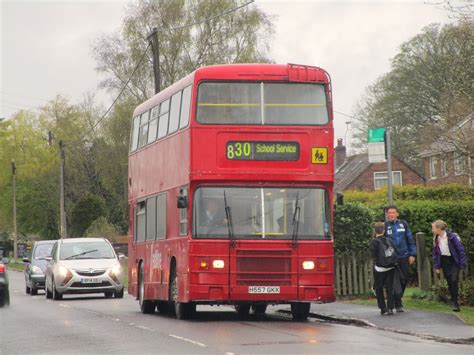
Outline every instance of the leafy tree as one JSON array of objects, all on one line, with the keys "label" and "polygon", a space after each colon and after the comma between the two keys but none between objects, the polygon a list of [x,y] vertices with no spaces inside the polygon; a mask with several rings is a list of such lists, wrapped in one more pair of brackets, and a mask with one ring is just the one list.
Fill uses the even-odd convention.
[{"label": "leafy tree", "polygon": [[[268,41],[273,32],[270,18],[255,6],[245,6],[237,10],[232,11],[245,3],[237,0],[164,0],[145,1],[141,0],[130,5],[120,33],[99,38],[93,47],[93,51],[97,64],[97,71],[110,75],[101,86],[115,91],[123,86],[140,60],[148,44],[146,37],[156,27],[159,32],[159,43],[161,78],[161,87],[166,87],[199,67],[219,63],[267,62]],[[128,94],[140,102],[150,97],[154,92],[152,52],[148,51],[144,65],[139,66],[128,87]]]},{"label": "leafy tree", "polygon": [[474,79],[474,66],[472,65],[474,36],[474,24],[468,21],[462,21],[458,23],[442,26],[433,24],[425,28],[421,33],[402,45],[399,53],[393,58],[390,72],[384,75],[368,88],[357,109],[356,136],[360,148],[366,141],[367,129],[377,127],[391,127],[394,153],[407,162],[419,168],[418,149],[419,143],[428,143],[442,132],[459,122],[472,112],[474,99],[472,83]]},{"label": "leafy tree", "polygon": [[108,222],[106,218],[102,216],[97,219],[91,223],[91,224],[87,229],[85,233],[86,237],[110,237],[114,236],[118,234],[118,231],[116,227]]},{"label": "leafy tree", "polygon": [[71,212],[69,232],[71,236],[78,237],[82,237],[86,231],[94,221],[101,217],[105,216],[106,212],[105,205],[104,201],[99,197],[95,195],[90,194],[86,194],[74,204]]}]

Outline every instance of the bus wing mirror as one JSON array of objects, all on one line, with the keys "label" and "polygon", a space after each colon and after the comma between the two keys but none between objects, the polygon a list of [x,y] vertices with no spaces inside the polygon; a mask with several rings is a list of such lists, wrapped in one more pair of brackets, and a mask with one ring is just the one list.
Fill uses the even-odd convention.
[{"label": "bus wing mirror", "polygon": [[177,199],[177,208],[179,209],[183,209],[188,207],[188,200],[187,196],[178,196]]}]

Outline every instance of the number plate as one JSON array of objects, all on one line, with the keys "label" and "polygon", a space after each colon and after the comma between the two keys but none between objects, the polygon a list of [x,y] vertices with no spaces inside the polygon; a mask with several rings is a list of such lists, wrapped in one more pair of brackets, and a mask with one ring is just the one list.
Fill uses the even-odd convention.
[{"label": "number plate", "polygon": [[90,284],[101,283],[100,279],[98,278],[83,278],[81,281],[81,283],[86,284]]},{"label": "number plate", "polygon": [[253,294],[279,294],[280,292],[280,287],[278,286],[249,286],[248,291],[248,293]]}]

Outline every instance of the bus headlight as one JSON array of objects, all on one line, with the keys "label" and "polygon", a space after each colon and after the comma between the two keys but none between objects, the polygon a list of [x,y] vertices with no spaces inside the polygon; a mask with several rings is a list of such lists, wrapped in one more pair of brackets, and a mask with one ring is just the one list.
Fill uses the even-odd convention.
[{"label": "bus headlight", "polygon": [[213,268],[220,269],[224,268],[225,264],[223,260],[213,260],[213,264],[212,262]]},{"label": "bus headlight", "polygon": [[304,261],[302,264],[303,269],[306,270],[314,270],[315,266],[315,265],[314,261]]}]

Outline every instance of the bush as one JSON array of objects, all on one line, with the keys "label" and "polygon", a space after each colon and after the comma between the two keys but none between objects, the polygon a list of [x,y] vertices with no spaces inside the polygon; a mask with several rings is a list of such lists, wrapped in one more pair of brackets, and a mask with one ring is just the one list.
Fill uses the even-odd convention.
[{"label": "bush", "polygon": [[345,204],[344,206],[336,206],[334,221],[334,239],[335,253],[338,255],[345,255],[360,252],[366,252],[372,237],[373,221],[374,220],[372,211],[368,208],[360,204]]},{"label": "bush", "polygon": [[71,228],[70,232],[73,237],[82,237],[93,221],[97,220],[100,216],[105,216],[106,212],[105,204],[103,200],[99,197],[91,194],[87,194],[76,202],[72,209],[71,216]]},{"label": "bush", "polygon": [[448,287],[446,280],[442,279],[437,285],[432,286],[432,290],[434,298],[433,300],[439,302],[448,303],[449,298],[450,300],[450,295]]},{"label": "bush", "polygon": [[428,291],[424,291],[416,289],[412,292],[411,297],[412,299],[421,300],[430,300],[434,298],[433,292]]},{"label": "bush", "polygon": [[470,306],[474,306],[474,280],[466,280],[466,281],[460,283],[460,299],[464,305]]}]

